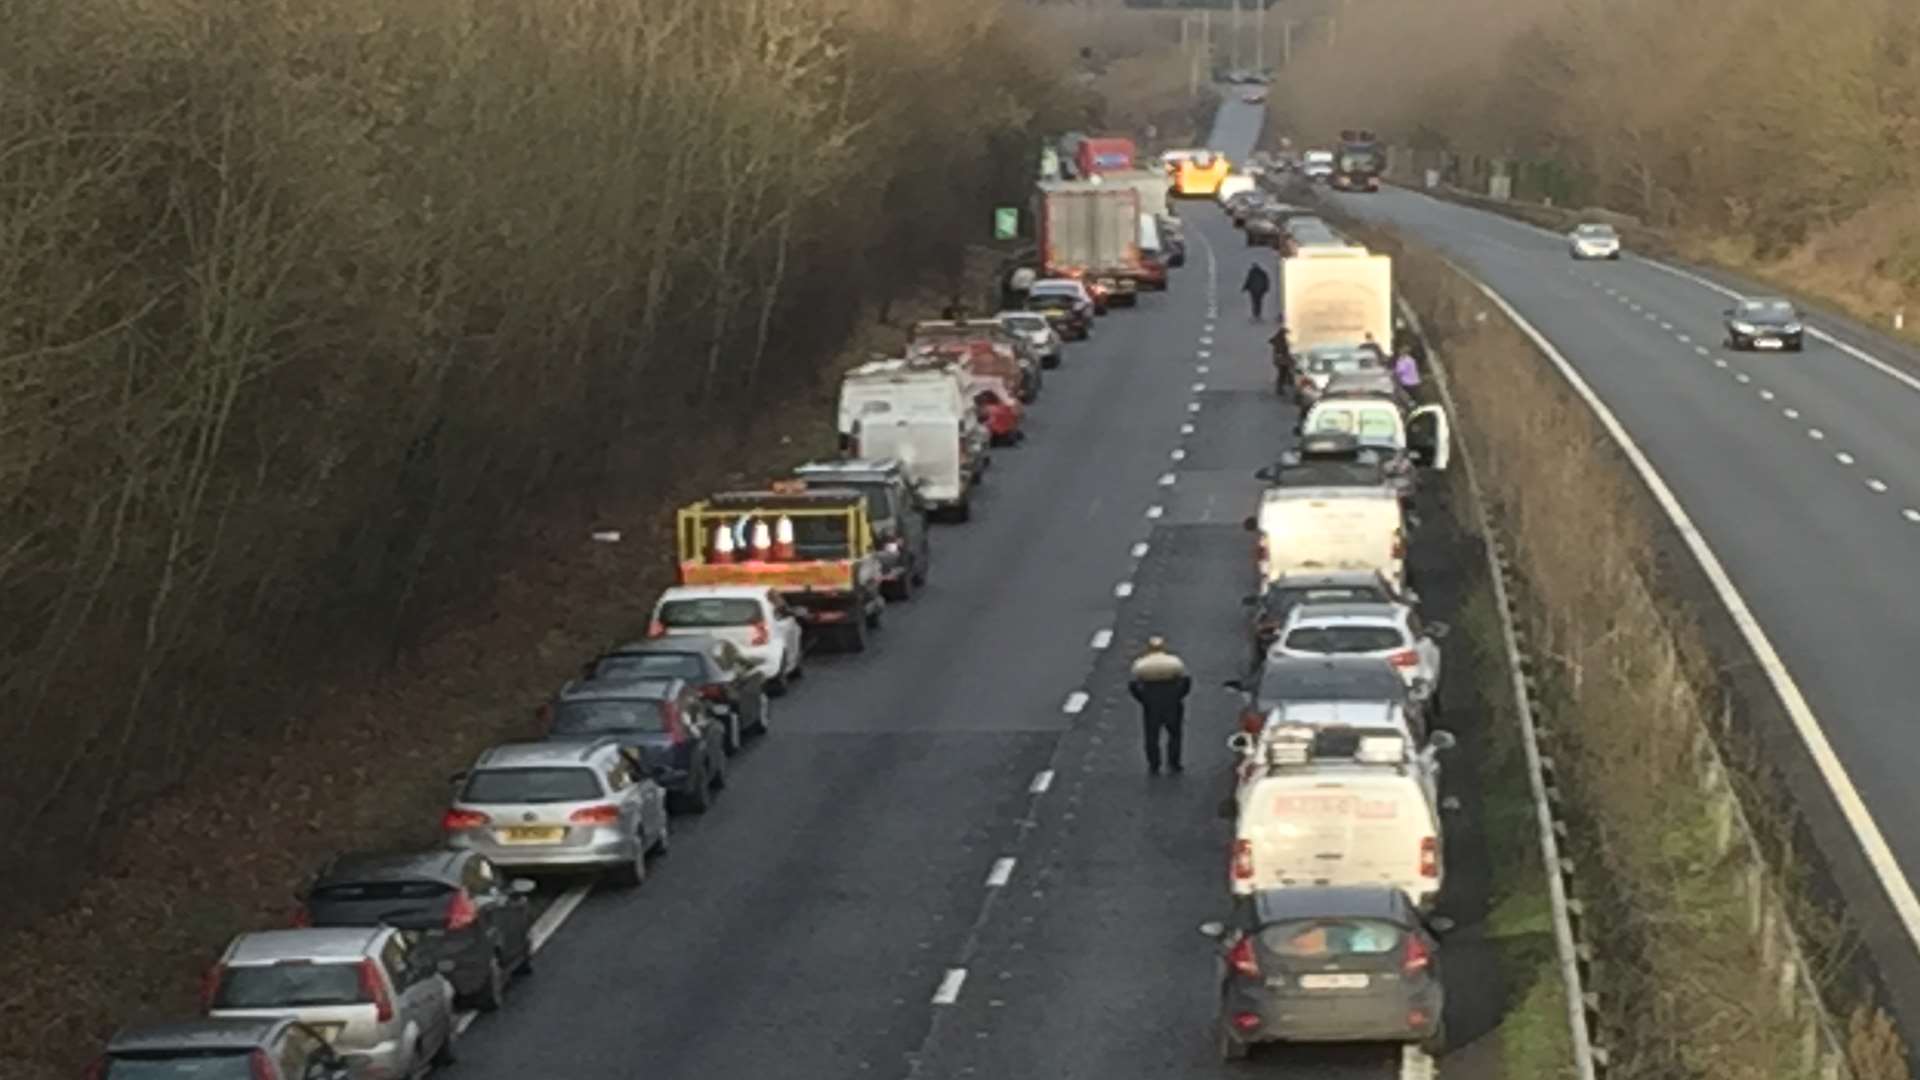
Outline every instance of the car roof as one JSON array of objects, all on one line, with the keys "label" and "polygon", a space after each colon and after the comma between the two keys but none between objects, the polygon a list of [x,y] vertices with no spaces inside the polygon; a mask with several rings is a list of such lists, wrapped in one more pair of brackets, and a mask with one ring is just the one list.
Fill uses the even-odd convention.
[{"label": "car roof", "polygon": [[264,1016],[260,1017],[206,1017],[143,1024],[127,1027],[115,1032],[108,1040],[105,1049],[109,1054],[139,1051],[245,1049],[268,1044],[280,1028],[295,1022],[290,1016]]},{"label": "car roof", "polygon": [[1262,923],[1328,916],[1375,918],[1406,923],[1411,906],[1399,889],[1389,886],[1291,886],[1283,888],[1258,890],[1253,896],[1254,911]]},{"label": "car roof", "polygon": [[656,677],[600,678],[567,684],[555,697],[562,702],[605,700],[612,701],[634,700],[657,701],[674,698],[687,687],[684,679],[656,675]]},{"label": "car roof", "polygon": [[604,748],[619,745],[616,739],[606,737],[557,736],[545,739],[519,741],[497,745],[483,752],[474,765],[475,770],[531,768],[584,767]]},{"label": "car roof", "polygon": [[460,881],[460,864],[468,856],[465,852],[448,849],[404,852],[351,852],[335,857],[325,865],[316,879],[316,883],[346,880],[404,880],[427,879],[456,884]]},{"label": "car roof", "polygon": [[663,602],[670,599],[734,598],[765,599],[771,591],[771,586],[743,584],[739,585],[724,585],[672,586],[662,591],[660,598]]},{"label": "car roof", "polygon": [[1340,603],[1302,605],[1294,609],[1291,619],[1295,625],[1306,623],[1323,624],[1346,622],[1364,623],[1387,622],[1398,624],[1401,616],[1400,609],[1395,605],[1376,602],[1344,602]]},{"label": "car roof", "polygon": [[394,932],[385,927],[326,927],[265,930],[243,933],[234,939],[223,959],[224,963],[236,965],[265,964],[288,959],[307,959],[319,961],[358,960],[368,955],[383,935]]}]

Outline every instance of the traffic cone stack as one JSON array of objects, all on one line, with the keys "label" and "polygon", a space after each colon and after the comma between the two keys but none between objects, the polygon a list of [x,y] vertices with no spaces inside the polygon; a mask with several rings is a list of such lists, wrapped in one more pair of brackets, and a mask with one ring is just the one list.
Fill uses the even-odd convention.
[{"label": "traffic cone stack", "polygon": [[773,559],[787,561],[796,558],[794,529],[792,519],[784,515],[778,520],[773,543]]},{"label": "traffic cone stack", "polygon": [[735,561],[736,547],[731,529],[723,523],[715,529],[713,540],[709,548],[708,562],[718,564],[729,564]]},{"label": "traffic cone stack", "polygon": [[751,534],[750,549],[749,557],[751,561],[766,561],[771,553],[772,543],[771,532],[765,520],[755,521]]}]

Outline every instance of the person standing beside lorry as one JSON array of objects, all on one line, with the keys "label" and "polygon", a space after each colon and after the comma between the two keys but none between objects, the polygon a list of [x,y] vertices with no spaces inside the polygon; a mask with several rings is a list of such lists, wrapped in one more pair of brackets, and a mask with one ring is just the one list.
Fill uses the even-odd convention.
[{"label": "person standing beside lorry", "polygon": [[1144,743],[1149,775],[1157,775],[1160,771],[1162,756],[1161,741],[1164,732],[1166,745],[1166,759],[1170,772],[1182,773],[1182,742],[1185,700],[1191,689],[1191,678],[1182,659],[1167,650],[1164,637],[1149,637],[1146,651],[1132,665],[1129,693],[1141,705]]},{"label": "person standing beside lorry", "polygon": [[1262,318],[1262,311],[1265,297],[1271,286],[1270,279],[1264,270],[1256,263],[1251,265],[1242,286],[1242,291],[1249,295],[1251,307],[1252,321],[1259,322]]}]

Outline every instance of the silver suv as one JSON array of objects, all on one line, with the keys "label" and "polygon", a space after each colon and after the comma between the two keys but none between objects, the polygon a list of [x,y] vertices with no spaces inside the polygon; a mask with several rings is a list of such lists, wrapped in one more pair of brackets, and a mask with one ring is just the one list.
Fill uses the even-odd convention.
[{"label": "silver suv", "polygon": [[646,878],[648,852],[666,852],[669,841],[665,791],[636,756],[611,737],[571,739],[565,737],[505,744],[485,751],[468,770],[455,774],[456,794],[441,823],[449,846],[480,851],[500,867],[524,872],[606,870],[616,885],[635,887]]},{"label": "silver suv", "polygon": [[410,932],[389,927],[274,930],[236,936],[207,977],[203,993],[209,1017],[293,1017],[317,1031],[348,1063],[359,1080],[391,1080],[423,1074],[430,1064],[443,1065],[454,1061],[454,990],[437,965],[412,950]]}]

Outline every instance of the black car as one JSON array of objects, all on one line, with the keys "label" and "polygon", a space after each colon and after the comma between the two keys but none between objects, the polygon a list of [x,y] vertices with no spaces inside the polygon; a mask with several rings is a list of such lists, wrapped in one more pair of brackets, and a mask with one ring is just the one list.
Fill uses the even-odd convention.
[{"label": "black car", "polygon": [[1394,487],[1409,512],[1417,487],[1417,475],[1406,455],[1392,453],[1383,448],[1363,445],[1356,437],[1343,433],[1317,432],[1302,437],[1299,446],[1283,452],[1276,464],[1256,470],[1255,477],[1276,488],[1326,487]]},{"label": "black car", "polygon": [[1239,730],[1256,735],[1264,729],[1268,714],[1286,704],[1341,702],[1388,702],[1404,707],[1410,729],[1422,742],[1428,727],[1426,699],[1415,697],[1396,668],[1385,657],[1345,656],[1283,657],[1263,658],[1256,672],[1244,679],[1226,680],[1225,687],[1242,692],[1243,706],[1239,721]]},{"label": "black car", "polygon": [[747,734],[765,735],[768,731],[772,707],[769,697],[780,692],[771,687],[763,671],[729,642],[719,638],[678,635],[623,644],[583,666],[583,679],[685,679],[726,724],[726,743],[729,754],[740,752]]},{"label": "black car", "polygon": [[681,809],[703,814],[726,783],[727,727],[690,681],[673,678],[616,679],[598,678],[569,684],[541,712],[553,737],[576,739],[582,736],[613,736],[626,748],[635,751],[653,778],[663,786]]},{"label": "black car", "polygon": [[531,880],[504,878],[485,856],[470,851],[440,850],[415,853],[361,853],[339,856],[327,864],[301,896],[297,925],[324,927],[390,926],[421,932],[415,949],[435,962],[452,961],[448,976],[462,1005],[492,1012],[502,1004],[510,973],[532,970],[530,893],[536,888]]},{"label": "black car", "polygon": [[1025,306],[1026,310],[1045,314],[1063,336],[1072,340],[1086,340],[1091,334],[1096,313],[1093,304],[1063,291],[1029,292]]},{"label": "black car", "polygon": [[890,600],[910,600],[913,590],[926,584],[930,570],[931,556],[927,509],[900,460],[888,459],[852,459],[808,463],[798,467],[793,474],[811,489],[849,489],[861,492],[866,498],[868,515],[881,562],[883,594]]},{"label": "black car", "polygon": [[1242,603],[1250,611],[1249,634],[1253,664],[1256,668],[1264,662],[1268,650],[1290,611],[1303,604],[1342,603],[1417,603],[1417,596],[1396,594],[1387,580],[1377,571],[1354,570],[1288,574],[1269,584],[1265,593],[1244,597]]},{"label": "black car", "polygon": [[129,1027],[116,1032],[85,1074],[92,1080],[144,1080],[161,1076],[175,1080],[229,1080],[238,1076],[258,1080],[350,1080],[352,1073],[346,1059],[333,1050],[319,1030],[290,1017],[202,1018]]},{"label": "black car", "polygon": [[1404,892],[1389,886],[1300,886],[1263,890],[1237,899],[1227,920],[1202,924],[1201,933],[1219,944],[1220,1011],[1216,1043],[1224,1060],[1244,1059],[1252,1044],[1266,1042],[1417,1042],[1431,1055],[1445,1047],[1444,991],[1439,968],[1439,934],[1451,925],[1444,917],[1424,918]]},{"label": "black car", "polygon": [[1802,351],[1804,327],[1792,302],[1777,298],[1747,298],[1724,312],[1728,346],[1735,350],[1773,350]]}]

